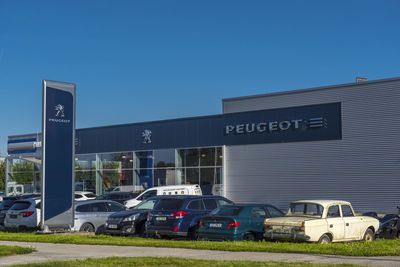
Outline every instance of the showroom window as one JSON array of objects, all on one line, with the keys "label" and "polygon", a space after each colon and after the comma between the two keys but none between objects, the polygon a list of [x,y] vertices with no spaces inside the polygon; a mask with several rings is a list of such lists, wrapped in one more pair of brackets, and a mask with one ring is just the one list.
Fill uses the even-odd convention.
[{"label": "showroom window", "polygon": [[200,184],[204,195],[212,194],[217,195],[222,194],[222,147],[206,147],[204,148],[172,149],[165,149],[145,151],[90,154],[76,155],[75,162],[75,189],[78,191],[91,191],[100,194],[112,191],[129,191],[140,192],[148,188],[156,186],[187,184]]},{"label": "showroom window", "polygon": [[106,153],[98,154],[99,160],[99,174],[101,178],[101,183],[102,192],[119,191],[134,191],[133,170],[133,152],[123,152],[121,153]]},{"label": "showroom window", "polygon": [[222,195],[222,147],[205,147],[207,148],[185,149],[181,149],[177,150],[177,165],[176,178],[186,184],[200,184],[204,195],[214,194],[215,195]]}]

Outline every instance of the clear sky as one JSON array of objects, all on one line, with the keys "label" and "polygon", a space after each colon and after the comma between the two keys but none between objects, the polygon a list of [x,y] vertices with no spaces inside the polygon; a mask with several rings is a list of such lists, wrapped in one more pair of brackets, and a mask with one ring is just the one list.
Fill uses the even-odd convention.
[{"label": "clear sky", "polygon": [[77,127],[86,127],[221,113],[221,98],[352,82],[356,76],[365,76],[372,80],[400,76],[400,0],[289,1],[182,0],[137,1],[71,0],[57,1],[25,0],[0,0],[0,114],[1,118],[0,135],[0,154],[5,155],[7,135],[39,132],[41,127],[41,82],[43,78],[77,83]]}]

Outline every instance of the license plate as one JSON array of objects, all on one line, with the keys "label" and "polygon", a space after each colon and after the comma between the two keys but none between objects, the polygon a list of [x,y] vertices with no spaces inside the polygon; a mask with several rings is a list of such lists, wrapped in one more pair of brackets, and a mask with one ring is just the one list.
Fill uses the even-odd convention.
[{"label": "license plate", "polygon": [[208,225],[212,228],[221,228],[222,226],[222,224],[220,223],[211,223]]},{"label": "license plate", "polygon": [[16,215],[10,215],[10,218],[15,219],[17,219],[18,216]]},{"label": "license plate", "polygon": [[110,224],[109,223],[108,228],[113,229],[117,229],[118,227],[119,226],[114,224]]},{"label": "license plate", "polygon": [[165,221],[168,219],[165,217],[156,217],[156,220],[159,221]]}]

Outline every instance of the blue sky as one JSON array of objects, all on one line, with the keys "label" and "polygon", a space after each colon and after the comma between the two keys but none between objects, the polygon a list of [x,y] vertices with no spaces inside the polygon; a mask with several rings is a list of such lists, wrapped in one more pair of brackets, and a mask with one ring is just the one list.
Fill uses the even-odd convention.
[{"label": "blue sky", "polygon": [[41,129],[41,82],[44,78],[77,83],[77,127],[84,127],[221,113],[221,98],[352,82],[356,76],[365,76],[372,80],[400,76],[400,1],[352,1],[255,1],[216,0],[104,1],[100,0],[82,1],[33,1],[5,0],[0,2],[0,112],[1,116],[0,137],[0,154],[6,154],[7,135],[37,132]]}]

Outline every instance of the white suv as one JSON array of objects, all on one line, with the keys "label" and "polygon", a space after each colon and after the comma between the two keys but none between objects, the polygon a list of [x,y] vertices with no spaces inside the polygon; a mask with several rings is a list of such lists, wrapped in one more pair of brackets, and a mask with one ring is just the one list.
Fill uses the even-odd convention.
[{"label": "white suv", "polygon": [[125,201],[124,204],[127,208],[132,208],[136,206],[143,201],[151,197],[162,195],[164,196],[173,195],[202,195],[202,191],[200,186],[197,184],[193,184],[195,185],[179,185],[163,186],[150,188],[145,191],[136,197],[136,198]]},{"label": "white suv", "polygon": [[41,213],[40,204],[40,198],[33,198],[31,199],[27,199],[15,201],[14,203],[6,213],[4,224],[5,228],[28,229],[33,228],[37,228],[39,224],[40,220],[40,211]]}]

